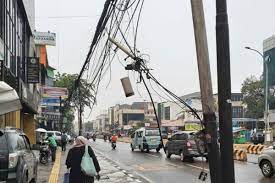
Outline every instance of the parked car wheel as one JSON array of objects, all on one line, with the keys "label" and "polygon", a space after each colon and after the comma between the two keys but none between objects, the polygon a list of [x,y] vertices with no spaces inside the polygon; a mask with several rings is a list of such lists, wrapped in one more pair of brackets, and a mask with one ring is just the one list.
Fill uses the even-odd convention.
[{"label": "parked car wheel", "polygon": [[268,160],[264,160],[261,164],[261,167],[260,165],[262,172],[262,173],[265,177],[269,177],[273,176],[274,172],[272,165]]},{"label": "parked car wheel", "polygon": [[157,148],[156,151],[158,154],[160,150],[160,148]]},{"label": "parked car wheel", "polygon": [[171,157],[171,155],[168,149],[166,151],[166,157],[169,158]]}]

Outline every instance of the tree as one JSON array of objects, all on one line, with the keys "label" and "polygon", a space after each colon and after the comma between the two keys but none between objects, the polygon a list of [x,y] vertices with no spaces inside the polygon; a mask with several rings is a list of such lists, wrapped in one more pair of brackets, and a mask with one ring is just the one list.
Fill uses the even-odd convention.
[{"label": "tree", "polygon": [[95,101],[95,99],[93,93],[94,89],[92,85],[93,84],[88,83],[87,80],[81,79],[78,87],[76,89],[75,86],[75,81],[78,77],[78,74],[69,74],[65,73],[61,74],[59,72],[56,76],[56,81],[55,79],[54,85],[57,87],[66,87],[68,90],[70,96],[73,93],[71,100],[72,101],[70,101],[73,107],[78,109],[80,105],[84,108],[85,106],[90,107]]},{"label": "tree", "polygon": [[258,79],[254,76],[252,76],[250,77],[245,79],[245,81],[243,82],[241,91],[243,95],[243,102],[247,107],[246,117],[254,118],[258,119],[263,117],[265,108],[264,107],[264,83],[262,79]]},{"label": "tree", "polygon": [[95,99],[93,93],[93,89],[92,85],[87,82],[87,80],[81,79],[78,87],[76,89],[75,86],[75,82],[78,77],[78,74],[72,74],[62,73],[64,74],[57,73],[56,78],[54,82],[54,86],[57,87],[64,87],[68,89],[68,94],[72,96],[70,101],[70,105],[63,109],[63,117],[67,118],[67,122],[65,125],[65,130],[70,132],[73,128],[73,122],[75,118],[74,115],[75,110],[76,108],[79,112],[81,108],[81,114],[84,110],[85,106],[90,107],[91,109],[91,105],[95,102]]}]

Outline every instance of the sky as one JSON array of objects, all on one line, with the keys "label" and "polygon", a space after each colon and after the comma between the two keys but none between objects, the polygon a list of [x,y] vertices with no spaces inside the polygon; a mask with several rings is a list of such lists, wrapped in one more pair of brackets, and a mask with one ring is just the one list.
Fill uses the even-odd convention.
[{"label": "sky", "polygon": [[[142,52],[150,55],[150,60],[149,64],[152,69],[152,73],[166,86],[172,91],[180,96],[200,90],[197,65],[195,43],[191,10],[190,1],[174,0],[165,1],[163,0],[147,0],[144,5],[139,28],[137,44],[137,48]],[[81,69],[88,51],[89,46],[93,37],[95,28],[104,4],[104,0],[82,0],[78,1],[72,0],[35,0],[36,31],[49,31],[57,33],[57,45],[54,47],[48,47],[48,55],[49,63],[60,72],[73,73],[78,73]],[[232,92],[240,92],[242,83],[246,78],[252,75],[260,77],[263,69],[263,64],[260,56],[255,53],[248,50],[244,49],[245,45],[262,51],[263,40],[275,34],[274,10],[275,4],[275,0],[230,0],[228,3],[228,8],[230,39],[231,75],[231,80]],[[89,109],[85,109],[84,120],[87,121],[92,119],[112,105],[126,103],[130,103],[134,101],[148,101],[148,95],[141,84],[137,84],[133,73],[126,72],[117,59],[112,66],[112,72],[106,75],[100,86],[97,100],[97,104],[91,114]],[[205,17],[208,40],[208,46],[213,89],[217,93],[216,35],[215,26],[216,12],[215,1],[203,1],[204,5]],[[135,91],[135,96],[130,98],[125,98],[119,78],[129,76]],[[156,101],[162,100],[153,92],[153,96]]]}]

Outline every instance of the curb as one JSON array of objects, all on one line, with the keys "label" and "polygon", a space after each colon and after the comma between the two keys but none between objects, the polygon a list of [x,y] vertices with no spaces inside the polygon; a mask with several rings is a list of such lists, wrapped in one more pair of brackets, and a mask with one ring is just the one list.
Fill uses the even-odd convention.
[{"label": "curb", "polygon": [[58,183],[59,174],[61,161],[61,151],[59,148],[56,152],[56,159],[51,171],[51,172],[48,183]]}]

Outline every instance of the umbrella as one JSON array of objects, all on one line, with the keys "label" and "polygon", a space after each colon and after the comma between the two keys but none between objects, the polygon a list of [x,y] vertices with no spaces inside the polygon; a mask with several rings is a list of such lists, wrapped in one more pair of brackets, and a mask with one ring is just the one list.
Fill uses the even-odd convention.
[{"label": "umbrella", "polygon": [[21,103],[19,97],[17,93],[14,89],[4,82],[2,81],[0,81],[0,115],[14,111],[20,110],[22,108]]},{"label": "umbrella", "polygon": [[48,131],[42,128],[39,128],[34,131],[38,132],[45,133]]}]

